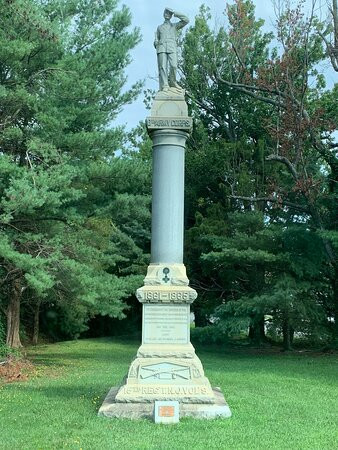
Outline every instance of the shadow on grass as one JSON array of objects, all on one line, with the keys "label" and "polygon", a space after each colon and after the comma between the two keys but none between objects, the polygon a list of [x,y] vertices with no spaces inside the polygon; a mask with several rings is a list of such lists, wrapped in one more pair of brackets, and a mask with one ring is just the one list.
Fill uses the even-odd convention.
[{"label": "shadow on grass", "polygon": [[28,357],[33,361],[35,365],[52,366],[67,366],[73,363],[84,361],[86,366],[91,363],[107,363],[111,364],[118,361],[120,363],[129,363],[136,353],[138,345],[137,343],[107,340],[88,341],[89,348],[82,348],[86,341],[77,341],[70,344],[66,343],[54,344],[59,346],[56,352],[47,351],[53,347],[50,345],[39,347],[32,347],[28,348]]},{"label": "shadow on grass", "polygon": [[62,404],[66,410],[70,407],[79,410],[84,409],[96,415],[98,411],[109,391],[114,386],[118,386],[121,384],[122,378],[118,378],[115,383],[113,379],[111,383],[103,382],[96,382],[79,385],[75,383],[70,385],[52,385],[37,388],[37,387],[30,385],[25,385],[23,388],[26,394],[33,397],[42,396],[46,398],[49,405],[57,409],[61,408],[56,403]]},{"label": "shadow on grass", "polygon": [[95,352],[80,353],[75,351],[71,353],[62,354],[58,353],[49,353],[45,355],[37,354],[30,354],[29,357],[32,361],[37,363],[42,362],[44,363],[49,361],[52,365],[54,361],[57,365],[61,361],[65,362],[65,364],[69,361],[85,361],[87,365],[87,361],[102,361],[113,362],[117,360],[121,361],[125,360],[127,361],[134,356],[136,352],[118,352],[114,351],[114,353],[103,351],[99,354]]},{"label": "shadow on grass", "polygon": [[[231,347],[223,348],[211,346],[198,346],[196,351],[202,362],[206,371],[206,375],[211,377],[226,373],[227,377],[243,375],[249,377],[253,374],[259,374],[265,376],[289,377],[305,379],[314,379],[333,384],[337,383],[336,375],[338,364],[338,355],[303,353],[296,352],[286,354],[275,349],[260,349],[237,347]],[[136,354],[139,342],[116,339],[102,339],[81,340],[57,344],[57,349],[52,354],[48,350],[54,347],[50,345],[31,350],[29,356],[35,365],[55,367],[63,367],[68,370],[72,367],[80,369],[84,367],[87,371],[90,366],[97,366],[98,370],[103,367],[125,366],[125,371]]]}]

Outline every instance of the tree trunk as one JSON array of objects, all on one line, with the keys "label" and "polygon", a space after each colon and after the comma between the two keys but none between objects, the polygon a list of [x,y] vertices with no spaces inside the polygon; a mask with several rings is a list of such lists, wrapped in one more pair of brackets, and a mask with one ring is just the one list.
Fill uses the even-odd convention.
[{"label": "tree trunk", "polygon": [[292,344],[293,334],[294,332],[292,328],[291,330],[290,322],[288,318],[289,317],[285,317],[283,324],[283,347],[285,351],[289,351],[292,350]]},{"label": "tree trunk", "polygon": [[333,281],[333,285],[334,305],[334,312],[333,339],[333,348],[338,349],[338,268],[336,265],[335,270],[335,278]]},{"label": "tree trunk", "polygon": [[39,300],[38,299],[34,309],[33,328],[32,344],[37,346],[39,334],[39,321],[40,307],[41,301]]},{"label": "tree trunk", "polygon": [[204,327],[208,325],[208,321],[206,316],[204,312],[202,311],[200,306],[198,305],[194,305],[195,307],[193,311],[194,315],[195,328],[196,327]]},{"label": "tree trunk", "polygon": [[260,345],[266,341],[265,330],[265,321],[264,316],[258,320],[253,323],[249,328],[249,338],[252,343],[258,345]]},{"label": "tree trunk", "polygon": [[14,280],[13,285],[12,295],[7,309],[7,334],[6,343],[9,347],[14,348],[18,348],[22,347],[19,334],[20,328],[20,304],[22,291],[21,288],[21,281],[19,277],[18,279]]},{"label": "tree trunk", "polygon": [[290,342],[291,348],[293,347],[294,337],[295,330],[294,329],[291,325],[290,328],[290,334],[289,332],[290,338]]}]

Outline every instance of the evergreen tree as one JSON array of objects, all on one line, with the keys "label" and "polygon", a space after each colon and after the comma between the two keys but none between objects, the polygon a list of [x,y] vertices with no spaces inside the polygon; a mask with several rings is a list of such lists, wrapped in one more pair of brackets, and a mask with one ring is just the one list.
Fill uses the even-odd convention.
[{"label": "evergreen tree", "polygon": [[[55,305],[63,312],[64,335],[73,336],[82,330],[87,319],[94,314],[106,314],[122,318],[124,306],[122,300],[130,295],[140,282],[138,265],[144,265],[141,243],[148,238],[149,217],[147,192],[148,181],[140,167],[115,158],[114,153],[123,146],[124,134],[122,129],[111,126],[123,105],[133,100],[140,90],[140,83],[123,92],[125,81],[124,69],[130,60],[129,51],[140,41],[138,30],[130,30],[131,15],[125,6],[118,10],[116,1],[91,2],[87,0],[61,1],[33,1],[21,0],[10,2],[3,0],[1,4],[0,51],[0,234],[1,303],[7,315],[7,345],[14,347],[20,346],[20,305],[24,299],[26,313],[29,306],[35,310],[35,327],[38,325],[40,302]],[[126,219],[131,208],[135,210],[135,215]]]},{"label": "evergreen tree", "polygon": [[[274,36],[262,32],[262,21],[255,19],[253,2],[249,0],[236,0],[228,8],[228,26],[212,32],[209,26],[210,13],[203,7],[194,25],[188,30],[184,43],[182,70],[195,124],[187,159],[188,207],[187,212],[188,238],[187,253],[190,269],[201,282],[196,285],[201,294],[195,305],[197,318],[203,323],[207,317],[213,322],[218,315],[228,329],[239,329],[236,325],[250,326],[250,337],[260,340],[264,335],[264,314],[273,315],[273,325],[284,331],[284,346],[289,348],[293,328],[302,331],[309,323],[314,334],[320,330],[325,337],[330,327],[328,321],[334,314],[336,298],[335,220],[336,160],[331,132],[335,127],[336,88],[329,92],[315,66],[325,57],[317,31],[318,22],[312,14],[306,21],[299,6],[293,11],[288,7],[279,18],[277,33],[282,48],[270,51],[268,46]],[[286,260],[280,259],[272,243],[283,243],[288,238],[296,248],[286,251]],[[319,263],[308,274],[302,266],[308,267],[313,259]],[[289,261],[296,261],[301,267],[290,267]],[[297,247],[300,242],[317,244]],[[309,85],[310,76],[317,84]]]}]

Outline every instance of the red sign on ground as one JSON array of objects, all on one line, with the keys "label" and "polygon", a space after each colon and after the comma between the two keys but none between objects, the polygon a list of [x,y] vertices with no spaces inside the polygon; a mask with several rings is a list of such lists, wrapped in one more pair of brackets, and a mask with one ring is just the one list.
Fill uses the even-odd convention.
[{"label": "red sign on ground", "polygon": [[160,406],[159,409],[159,417],[174,417],[175,409],[174,411],[174,406]]}]

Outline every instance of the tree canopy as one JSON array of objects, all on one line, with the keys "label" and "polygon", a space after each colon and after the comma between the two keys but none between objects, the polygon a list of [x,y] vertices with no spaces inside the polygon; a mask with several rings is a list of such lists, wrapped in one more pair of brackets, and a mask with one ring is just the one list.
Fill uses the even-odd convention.
[{"label": "tree canopy", "polygon": [[[252,339],[261,341],[265,338],[266,318],[270,318],[268,325],[283,334],[285,347],[290,348],[294,330],[308,336],[320,335],[324,342],[330,335],[334,342],[337,338],[337,300],[337,154],[333,131],[337,129],[337,85],[328,88],[319,65],[327,60],[322,32],[324,24],[318,20],[313,9],[307,15],[301,2],[293,8],[289,2],[279,2],[275,34],[263,32],[263,21],[256,19],[252,0],[236,0],[227,6],[227,26],[213,30],[210,25],[212,17],[208,8],[202,7],[194,25],[188,31],[184,40],[182,68],[184,85],[187,91],[195,125],[188,152],[188,190],[187,194],[188,258],[196,286],[202,293],[196,303],[196,313],[202,325],[212,323],[228,334],[237,334],[249,327]],[[328,36],[331,31],[329,26],[325,31]]]},{"label": "tree canopy", "polygon": [[[182,39],[181,83],[185,90],[194,126],[187,147],[185,227],[185,258],[191,283],[199,295],[193,306],[196,325],[192,338],[223,342],[230,337],[247,335],[254,344],[283,338],[284,349],[290,349],[295,335],[324,346],[338,345],[337,226],[337,84],[327,84],[325,66],[336,72],[337,23],[337,1],[333,0],[327,21],[317,17],[315,8],[306,11],[302,1],[293,6],[287,1],[277,2],[275,32],[264,32],[264,22],[256,16],[253,0],[232,0],[226,7],[226,23],[214,28],[210,11],[205,5]],[[129,133],[114,122],[124,105],[133,102],[142,89],[142,81],[126,89],[126,68],[130,61],[130,51],[140,42],[140,30],[131,28],[131,12],[115,0],[92,1],[86,0],[0,0],[0,283],[0,342],[5,339],[10,347],[20,347],[22,337],[38,342],[39,323],[49,339],[76,338],[88,328],[91,319],[104,316],[114,318],[132,317],[131,326],[136,326],[140,309],[133,292],[142,284],[149,258],[150,228],[151,143],[143,123]]]},{"label": "tree canopy", "polygon": [[26,318],[34,310],[36,327],[41,303],[48,303],[48,307],[61,315],[59,335],[75,336],[83,329],[88,318],[98,313],[123,318],[124,300],[134,291],[142,279],[139,275],[144,264],[145,241],[149,239],[149,183],[145,168],[131,161],[122,161],[114,155],[124,145],[125,132],[112,124],[123,105],[132,101],[140,91],[141,82],[125,90],[125,67],[130,61],[129,51],[140,41],[139,30],[130,28],[131,16],[126,7],[118,8],[117,1],[109,0],[102,2],[80,1],[23,1],[1,2],[0,61],[1,96],[0,119],[0,249],[1,305],[7,317],[7,345],[16,347],[21,345],[19,332],[20,304],[24,305]]}]

